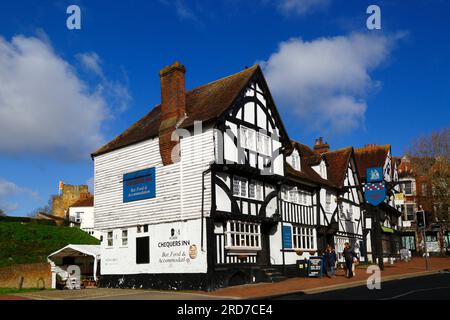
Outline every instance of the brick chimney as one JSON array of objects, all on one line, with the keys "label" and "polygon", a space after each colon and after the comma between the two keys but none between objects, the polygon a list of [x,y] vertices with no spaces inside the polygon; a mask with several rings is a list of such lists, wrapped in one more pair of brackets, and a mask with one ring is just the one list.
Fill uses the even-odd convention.
[{"label": "brick chimney", "polygon": [[314,147],[314,151],[319,154],[325,153],[329,151],[330,147],[328,143],[324,143],[323,138],[324,137],[319,137],[321,138],[316,139]]},{"label": "brick chimney", "polygon": [[161,91],[161,122],[159,130],[159,138],[160,152],[163,164],[164,165],[169,165],[179,161],[179,138],[172,142],[172,134],[181,120],[185,118],[186,114],[186,103],[185,80],[185,76],[186,68],[178,61],[173,64],[164,68],[160,71]]}]

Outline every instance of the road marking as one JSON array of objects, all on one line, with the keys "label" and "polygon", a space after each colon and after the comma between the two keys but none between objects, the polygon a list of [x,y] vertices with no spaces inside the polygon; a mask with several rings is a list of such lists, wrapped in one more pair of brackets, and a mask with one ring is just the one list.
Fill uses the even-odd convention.
[{"label": "road marking", "polygon": [[406,296],[412,294],[420,292],[424,292],[428,291],[446,289],[450,289],[450,286],[445,286],[447,287],[439,287],[423,289],[420,289],[409,291],[403,294],[398,295],[393,297],[380,299],[381,300],[391,300]]}]

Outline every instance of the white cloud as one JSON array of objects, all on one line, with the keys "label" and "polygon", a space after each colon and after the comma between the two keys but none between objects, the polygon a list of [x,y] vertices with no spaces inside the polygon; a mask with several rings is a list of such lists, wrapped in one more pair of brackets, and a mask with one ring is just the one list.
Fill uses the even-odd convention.
[{"label": "white cloud", "polygon": [[[109,115],[110,111],[107,105],[109,97],[105,94],[102,88],[102,81],[98,90],[90,90],[87,84],[78,77],[75,68],[56,54],[48,41],[33,37],[16,36],[9,42],[0,36],[0,152],[12,154],[40,154],[53,155],[59,158],[75,160],[88,158],[89,154],[105,141],[101,131],[101,124]],[[91,54],[90,59],[85,59],[85,66],[90,66],[92,71],[102,73],[98,56]]]},{"label": "white cloud", "polygon": [[97,75],[101,77],[104,77],[103,71],[101,67],[102,62],[99,56],[94,52],[90,52],[88,53],[78,54],[77,57],[78,59],[86,70],[93,72]]},{"label": "white cloud", "polygon": [[278,9],[284,14],[287,15],[295,14],[299,15],[303,15],[322,10],[328,7],[330,3],[330,0],[280,0],[276,1]]},{"label": "white cloud", "polygon": [[105,75],[102,68],[102,61],[96,52],[89,52],[87,53],[83,53],[76,56],[80,63],[83,69],[94,74],[99,78],[100,82],[97,86],[97,93],[104,97],[108,100],[110,107],[120,113],[126,111],[128,108],[132,99],[127,86],[117,81],[110,81]]},{"label": "white cloud", "polygon": [[355,33],[347,36],[339,36],[306,41],[296,38],[281,43],[277,52],[273,53],[267,61],[260,62],[263,68],[271,89],[277,99],[279,107],[286,108],[309,128],[320,131],[347,132],[363,125],[367,106],[366,97],[370,90],[376,88],[379,84],[371,78],[370,72],[387,60],[394,44],[403,35],[387,36]]},{"label": "white cloud", "polygon": [[39,199],[38,193],[33,191],[26,188],[20,187],[14,183],[6,180],[0,177],[0,209],[7,213],[10,213],[17,210],[19,206],[16,202],[11,202],[13,197],[18,196],[23,196],[30,197],[35,199]]},{"label": "white cloud", "polygon": [[[200,21],[199,17],[189,5],[187,5],[185,0],[159,0],[159,2],[166,6],[173,6],[178,17],[182,20],[189,20],[197,23],[201,25],[203,25]],[[196,3],[197,7],[199,6],[198,2],[197,4]]]}]

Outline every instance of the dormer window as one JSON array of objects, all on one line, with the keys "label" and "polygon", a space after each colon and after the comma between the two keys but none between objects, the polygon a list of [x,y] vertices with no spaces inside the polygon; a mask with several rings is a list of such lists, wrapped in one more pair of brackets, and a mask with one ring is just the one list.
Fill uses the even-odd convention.
[{"label": "dormer window", "polygon": [[326,179],[326,166],[324,161],[323,160],[320,164],[319,168],[320,174],[321,177],[325,179]]},{"label": "dormer window", "polygon": [[291,158],[292,164],[292,166],[295,170],[300,171],[301,169],[300,160],[300,156],[297,154],[292,154]]}]

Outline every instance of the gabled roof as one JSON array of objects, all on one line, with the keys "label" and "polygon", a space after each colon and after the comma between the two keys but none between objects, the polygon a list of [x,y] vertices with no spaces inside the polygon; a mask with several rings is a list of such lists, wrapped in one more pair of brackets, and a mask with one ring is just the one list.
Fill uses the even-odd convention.
[{"label": "gabled roof", "polygon": [[[256,72],[261,72],[259,65],[255,66],[191,90],[186,93],[186,115],[187,117],[179,128],[190,128],[196,120],[206,122],[217,118],[229,108]],[[91,155],[93,157],[158,136],[160,124],[161,105],[158,105],[146,115],[124,132],[105,145],[100,148]]]},{"label": "gabled roof", "polygon": [[366,173],[367,168],[378,167],[384,167],[385,161],[392,146],[388,145],[379,146],[377,145],[373,145],[369,146],[363,148],[355,149],[355,156],[356,164],[359,175],[361,179],[365,179]]},{"label": "gabled roof", "polygon": [[286,172],[288,177],[298,180],[302,180],[321,186],[325,186],[335,188],[337,187],[333,182],[322,178],[315,170],[311,168],[312,162],[317,162],[317,160],[321,161],[322,157],[307,146],[296,141],[291,140],[291,148],[285,151],[286,156],[291,155],[294,150],[297,149],[300,155],[301,167],[301,171],[297,171],[290,165],[286,162]]},{"label": "gabled roof", "polygon": [[94,205],[94,198],[95,197],[92,196],[82,199],[79,200],[70,206],[71,207],[93,207]]},{"label": "gabled roof", "polygon": [[322,154],[327,160],[329,170],[327,171],[327,175],[328,179],[334,184],[342,188],[344,184],[344,180],[346,176],[348,165],[352,155],[353,151],[353,147],[347,147],[345,148],[329,152]]}]

